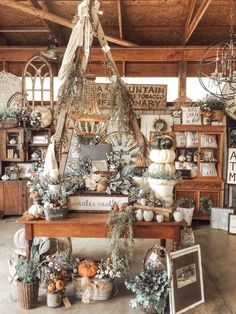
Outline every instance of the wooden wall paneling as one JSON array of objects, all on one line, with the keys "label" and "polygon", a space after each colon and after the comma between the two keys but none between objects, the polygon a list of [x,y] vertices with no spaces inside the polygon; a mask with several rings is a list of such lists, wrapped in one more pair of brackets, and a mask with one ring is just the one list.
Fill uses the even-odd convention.
[{"label": "wooden wall paneling", "polygon": [[4,214],[4,200],[3,202],[4,198],[4,182],[0,182],[0,218],[2,218]]}]

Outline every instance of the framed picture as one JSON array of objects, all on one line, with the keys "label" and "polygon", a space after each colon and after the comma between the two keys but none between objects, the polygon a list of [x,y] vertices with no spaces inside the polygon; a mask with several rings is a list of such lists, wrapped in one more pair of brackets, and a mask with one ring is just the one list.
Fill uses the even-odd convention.
[{"label": "framed picture", "polygon": [[108,171],[108,165],[107,160],[92,160],[92,170],[93,172],[100,171]]},{"label": "framed picture", "polygon": [[201,254],[199,244],[194,246],[190,247],[170,253],[172,258],[173,268],[173,275],[171,283],[170,298],[170,314],[178,314],[183,313],[191,309],[204,302],[204,292],[202,271]]},{"label": "framed picture", "polygon": [[229,214],[228,227],[228,233],[231,234],[236,234],[236,214]]},{"label": "framed picture", "polygon": [[228,230],[229,220],[229,214],[233,214],[235,210],[228,208],[213,207],[212,209],[211,207],[210,225],[210,227],[214,229],[218,229],[227,231]]}]

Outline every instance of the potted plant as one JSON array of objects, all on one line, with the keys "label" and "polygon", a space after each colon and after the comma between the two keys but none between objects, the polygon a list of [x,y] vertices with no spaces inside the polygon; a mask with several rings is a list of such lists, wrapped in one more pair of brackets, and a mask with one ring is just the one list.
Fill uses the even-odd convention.
[{"label": "potted plant", "polygon": [[212,118],[213,120],[222,121],[223,119],[225,103],[223,100],[218,98],[213,95],[207,95],[204,99],[204,100],[199,103],[203,103],[204,102],[212,112]]},{"label": "potted plant", "polygon": [[211,124],[212,116],[212,112],[211,108],[206,104],[208,103],[203,103],[200,105],[202,120],[203,125],[207,125]]},{"label": "potted plant", "polygon": [[166,206],[171,206],[173,203],[173,190],[175,185],[177,181],[181,179],[179,172],[173,175],[158,173],[147,172],[146,175],[147,175],[150,188],[152,189],[154,193],[156,198],[162,201],[162,203]]},{"label": "potted plant", "polygon": [[[60,262],[60,256],[54,256],[56,255],[52,256],[47,256],[46,260],[43,262],[42,269],[42,282],[46,288],[47,292],[47,306],[50,307],[55,308],[61,306],[63,297],[64,297],[65,293],[65,281],[64,283],[66,271],[61,267]],[[56,259],[59,258],[59,261]]]},{"label": "potted plant", "polygon": [[151,264],[146,264],[142,272],[133,279],[125,282],[126,288],[131,291],[135,294],[135,298],[131,299],[130,304],[132,308],[140,308],[149,313],[156,313],[163,314],[166,306],[166,302],[169,294],[169,290],[168,279],[167,271],[163,268],[158,267]]},{"label": "potted plant", "polygon": [[18,293],[20,304],[23,309],[31,309],[37,306],[38,299],[39,281],[40,281],[39,276],[40,267],[41,265],[40,260],[40,256],[39,252],[41,243],[37,245],[33,245],[31,249],[31,259],[28,261],[24,256],[20,256],[17,262],[16,269],[17,283],[18,289]]},{"label": "potted plant", "polygon": [[5,108],[4,111],[0,112],[0,122],[3,128],[13,128],[18,126],[20,111],[20,109],[18,108]]},{"label": "potted plant", "polygon": [[45,219],[47,220],[62,219],[67,217],[68,213],[68,199],[67,195],[63,193],[59,195],[58,195],[47,190],[43,195],[42,198],[42,202],[44,209]]},{"label": "potted plant", "polygon": [[176,206],[176,212],[174,212],[174,217],[177,216],[178,211],[183,213],[184,218],[188,224],[188,226],[191,226],[192,222],[193,215],[195,206],[195,201],[189,198],[181,198],[181,199],[177,201]]}]

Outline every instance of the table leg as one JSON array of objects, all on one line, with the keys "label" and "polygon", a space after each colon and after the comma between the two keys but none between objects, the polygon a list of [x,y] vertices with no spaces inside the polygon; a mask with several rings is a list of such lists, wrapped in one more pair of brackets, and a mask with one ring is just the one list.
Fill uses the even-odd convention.
[{"label": "table leg", "polygon": [[25,231],[26,247],[26,257],[27,261],[29,261],[31,256],[30,257],[31,253],[31,249],[33,237],[32,232],[32,225],[27,225],[29,224],[25,225]]},{"label": "table leg", "polygon": [[172,250],[175,251],[179,249],[180,247],[180,234],[181,226],[177,226],[174,231],[174,235],[173,242]]},{"label": "table leg", "polygon": [[160,241],[160,245],[165,248],[166,248],[166,239],[161,239]]}]

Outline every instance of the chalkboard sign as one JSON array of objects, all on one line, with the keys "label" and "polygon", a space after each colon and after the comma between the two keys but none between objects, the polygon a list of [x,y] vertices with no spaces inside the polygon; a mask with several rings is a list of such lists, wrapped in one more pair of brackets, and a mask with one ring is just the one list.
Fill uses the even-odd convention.
[{"label": "chalkboard sign", "polygon": [[230,184],[236,184],[236,148],[229,148],[228,153],[228,161],[227,178],[227,183]]}]

